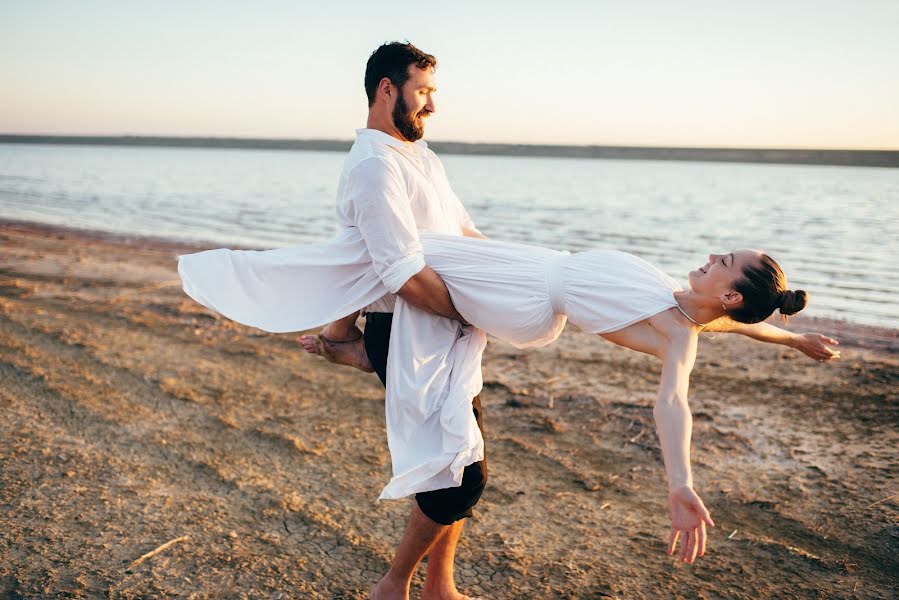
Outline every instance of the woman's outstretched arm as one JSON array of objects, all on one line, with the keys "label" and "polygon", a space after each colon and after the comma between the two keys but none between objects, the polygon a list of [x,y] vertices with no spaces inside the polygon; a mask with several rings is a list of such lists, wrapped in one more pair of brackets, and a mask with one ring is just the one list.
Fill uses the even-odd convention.
[{"label": "woman's outstretched arm", "polygon": [[725,319],[720,319],[710,324],[704,330],[731,333],[736,333],[763,342],[788,346],[798,350],[818,361],[825,361],[840,358],[840,352],[835,347],[839,345],[839,341],[818,333],[799,333],[791,332],[765,322],[750,324],[739,323]]},{"label": "woman's outstretched arm", "polygon": [[694,364],[697,340],[695,335],[685,333],[672,340],[662,354],[663,366],[659,391],[653,412],[668,480],[671,527],[667,552],[673,555],[679,539],[681,543],[680,559],[690,563],[705,553],[706,539],[706,525],[714,525],[708,511],[694,490],[690,461],[690,442],[692,430],[692,418],[688,403],[689,376]]}]

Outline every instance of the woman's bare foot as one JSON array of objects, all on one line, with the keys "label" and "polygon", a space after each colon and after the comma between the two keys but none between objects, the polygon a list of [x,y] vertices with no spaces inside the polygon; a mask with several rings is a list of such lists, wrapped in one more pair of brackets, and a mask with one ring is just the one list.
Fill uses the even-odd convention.
[{"label": "woman's bare foot", "polygon": [[327,327],[319,335],[304,335],[299,338],[300,343],[308,353],[316,354],[335,364],[350,366],[367,373],[374,372],[364,347],[361,331],[354,327],[352,337],[336,339],[328,336]]}]

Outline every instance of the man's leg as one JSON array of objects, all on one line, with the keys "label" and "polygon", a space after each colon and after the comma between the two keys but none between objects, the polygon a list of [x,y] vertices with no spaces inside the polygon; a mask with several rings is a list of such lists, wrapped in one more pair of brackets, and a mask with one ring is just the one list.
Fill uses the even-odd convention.
[{"label": "man's leg", "polygon": [[454,579],[454,563],[456,548],[464,527],[464,519],[460,519],[447,528],[446,532],[435,542],[428,553],[426,577],[421,600],[436,600],[459,599],[465,597],[456,590]]},{"label": "man's leg", "polygon": [[363,348],[366,358],[386,389],[386,379],[387,359],[389,351],[389,343],[392,327],[393,313],[367,313],[363,342]]},{"label": "man's leg", "polygon": [[[418,564],[434,543],[449,528],[431,520],[415,505],[389,570],[372,590],[372,600],[393,599],[407,600],[412,576]],[[386,369],[390,335],[392,324],[392,314],[384,313],[371,313],[366,316],[366,324],[364,336],[364,348],[369,361],[382,383],[386,385]]]},{"label": "man's leg", "polygon": [[[424,599],[460,599],[467,598],[456,591],[453,579],[453,562],[457,544],[463,528],[463,516],[471,516],[471,508],[477,501],[486,481],[486,460],[466,466],[461,487],[418,494],[407,526],[389,570],[372,592],[372,599],[391,598],[407,599],[410,583],[416,567],[425,555],[429,555]],[[367,356],[383,385],[386,381],[386,367],[392,319],[391,314],[374,313],[367,315],[364,343]],[[473,411],[483,435],[481,400],[477,396],[473,401]],[[436,518],[430,518],[422,509],[423,505]]]},{"label": "man's leg", "polygon": [[[473,508],[479,501],[487,480],[487,463],[485,454],[484,460],[467,466],[463,472],[462,482],[459,487],[424,492],[416,495],[417,504],[427,516],[436,521],[450,524],[447,533],[438,540],[431,549],[428,555],[426,580],[422,596],[423,600],[461,600],[467,598],[456,590],[454,578],[454,562],[457,545],[464,527],[464,518],[473,516]],[[479,395],[472,400],[473,413],[483,437],[483,412]]]},{"label": "man's leg", "polygon": [[422,559],[432,548],[438,540],[443,540],[454,527],[440,524],[433,521],[425,515],[416,504],[412,510],[409,521],[389,570],[378,583],[372,592],[371,600],[394,599],[406,600],[413,575],[417,566]]}]

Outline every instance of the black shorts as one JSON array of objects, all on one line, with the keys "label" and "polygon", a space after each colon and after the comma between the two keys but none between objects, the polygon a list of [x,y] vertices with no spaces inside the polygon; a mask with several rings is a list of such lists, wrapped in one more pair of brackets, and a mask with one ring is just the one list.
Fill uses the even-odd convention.
[{"label": "black shorts", "polygon": [[[484,460],[469,465],[463,470],[462,486],[418,493],[415,497],[420,510],[432,520],[440,524],[449,525],[463,518],[472,516],[472,509],[479,501],[487,480],[486,453]],[[393,313],[367,313],[364,335],[364,346],[370,362],[382,383],[386,386],[386,368]],[[473,411],[483,438],[482,408],[478,395],[472,401]]]}]

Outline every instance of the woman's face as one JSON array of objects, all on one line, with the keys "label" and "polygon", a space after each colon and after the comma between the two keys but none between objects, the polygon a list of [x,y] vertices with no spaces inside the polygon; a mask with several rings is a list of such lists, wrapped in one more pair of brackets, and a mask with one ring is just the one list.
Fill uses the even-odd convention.
[{"label": "woman's face", "polygon": [[733,284],[742,277],[743,270],[746,265],[758,263],[762,253],[755,250],[742,249],[726,254],[709,254],[707,263],[688,274],[690,288],[697,294],[716,297],[724,304],[737,304],[742,301],[742,296],[733,290]]}]

